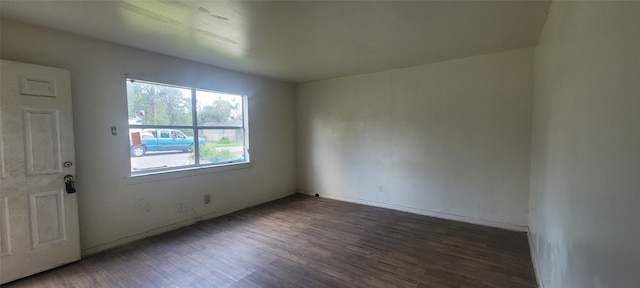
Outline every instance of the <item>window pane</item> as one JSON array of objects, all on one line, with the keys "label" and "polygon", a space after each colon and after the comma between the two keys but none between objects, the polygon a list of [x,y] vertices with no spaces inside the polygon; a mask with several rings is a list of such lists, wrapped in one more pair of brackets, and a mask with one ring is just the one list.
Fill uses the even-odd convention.
[{"label": "window pane", "polygon": [[199,90],[130,79],[126,79],[128,111],[131,175],[137,174],[142,175],[152,172],[168,172],[187,167],[223,165],[229,163],[240,163],[249,161],[248,153],[245,157],[245,136],[247,132],[244,117],[246,101],[245,96]]},{"label": "window pane", "polygon": [[215,127],[225,126],[238,127],[243,127],[242,95],[238,95],[219,93],[207,91],[200,91],[196,91],[197,114],[198,126]]},{"label": "window pane", "polygon": [[207,145],[199,145],[199,160],[201,165],[206,165],[216,163],[223,163],[242,162],[246,161],[244,149],[244,131],[241,127],[240,129],[199,129],[199,138],[205,139]]},{"label": "window pane", "polygon": [[[164,169],[174,167],[178,167],[194,164],[193,147],[194,140],[192,129],[162,128],[164,129],[130,129],[131,155],[131,172],[140,172],[150,170]],[[201,143],[204,143],[204,139],[201,139]]]},{"label": "window pane", "polygon": [[180,126],[193,126],[192,115],[191,89],[187,89],[164,85],[133,80],[127,81],[127,94],[129,121],[129,125],[157,125]]}]

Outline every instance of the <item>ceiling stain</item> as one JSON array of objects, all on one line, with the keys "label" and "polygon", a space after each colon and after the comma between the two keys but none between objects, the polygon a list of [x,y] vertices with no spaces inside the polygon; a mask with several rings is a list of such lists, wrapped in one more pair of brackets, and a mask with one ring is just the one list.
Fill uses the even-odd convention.
[{"label": "ceiling stain", "polygon": [[178,26],[182,25],[183,23],[177,20],[161,15],[144,8],[125,2],[120,2],[124,9],[135,14],[160,22],[171,25]]},{"label": "ceiling stain", "polygon": [[234,44],[235,45],[240,44],[236,41],[231,39],[214,33],[200,29],[196,28],[194,31],[204,36],[220,41],[230,44]]},{"label": "ceiling stain", "polygon": [[230,19],[222,16],[221,16],[213,14],[210,14],[210,16],[220,20],[224,20],[228,21]]},{"label": "ceiling stain", "polygon": [[175,0],[160,0],[158,1],[168,5],[180,8],[184,8],[188,6],[188,4],[184,2]]},{"label": "ceiling stain", "polygon": [[219,20],[228,20],[230,19],[219,15],[213,14],[207,9],[203,7],[199,6],[197,10],[202,13],[207,14],[211,15],[210,16]]}]

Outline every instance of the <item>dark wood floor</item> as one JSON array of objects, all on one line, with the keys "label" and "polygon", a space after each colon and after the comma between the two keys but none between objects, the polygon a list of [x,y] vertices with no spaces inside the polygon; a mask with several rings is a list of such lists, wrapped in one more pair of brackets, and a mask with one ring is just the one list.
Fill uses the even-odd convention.
[{"label": "dark wood floor", "polygon": [[6,287],[444,287],[537,287],[525,233],[521,233],[422,216],[390,210],[300,195],[289,197],[164,234],[142,240],[86,258],[79,262],[8,284]]}]

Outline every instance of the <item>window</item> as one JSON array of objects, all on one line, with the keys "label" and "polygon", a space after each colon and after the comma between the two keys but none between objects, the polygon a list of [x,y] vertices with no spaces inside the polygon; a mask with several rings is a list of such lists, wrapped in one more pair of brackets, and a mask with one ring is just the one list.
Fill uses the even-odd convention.
[{"label": "window", "polygon": [[126,79],[129,126],[129,143],[132,175],[180,170],[198,167],[211,167],[249,162],[248,148],[247,109],[247,101],[246,96],[181,87],[130,79]]}]

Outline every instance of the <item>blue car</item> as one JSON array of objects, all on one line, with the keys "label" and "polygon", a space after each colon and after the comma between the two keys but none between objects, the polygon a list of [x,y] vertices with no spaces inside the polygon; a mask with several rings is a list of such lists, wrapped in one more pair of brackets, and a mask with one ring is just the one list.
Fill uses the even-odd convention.
[{"label": "blue car", "polygon": [[[135,132],[131,133],[133,139],[133,133],[140,133],[140,141],[131,140],[130,148],[131,156],[138,157],[145,155],[146,151],[169,151],[178,150],[188,152],[193,150],[194,137],[186,136],[182,131],[174,129],[145,129],[140,132]],[[198,137],[198,141],[201,145],[205,145],[205,139]]]}]

